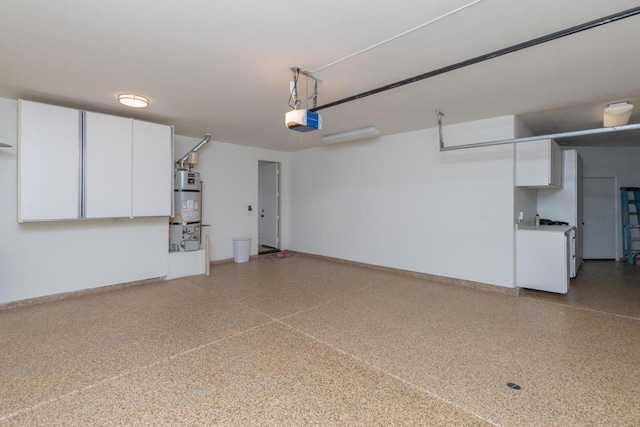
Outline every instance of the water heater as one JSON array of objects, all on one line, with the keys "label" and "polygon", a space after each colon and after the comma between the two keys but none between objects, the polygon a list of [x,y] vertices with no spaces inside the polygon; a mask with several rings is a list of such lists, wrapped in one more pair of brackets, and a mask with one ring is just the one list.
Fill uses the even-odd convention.
[{"label": "water heater", "polygon": [[169,239],[169,252],[186,251],[194,251],[200,249],[201,225],[201,185],[199,173],[186,170],[176,170],[174,173],[174,215],[171,219]]}]

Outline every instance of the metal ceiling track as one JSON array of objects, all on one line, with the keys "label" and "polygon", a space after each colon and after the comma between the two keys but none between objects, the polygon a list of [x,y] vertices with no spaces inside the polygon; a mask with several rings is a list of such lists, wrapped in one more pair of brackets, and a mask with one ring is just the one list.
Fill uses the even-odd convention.
[{"label": "metal ceiling track", "polygon": [[640,7],[636,7],[578,25],[546,35],[486,54],[463,61],[406,79],[338,100],[310,109],[315,112],[373,95],[382,92],[393,89],[462,68],[492,59],[571,35],[625,19],[640,14]]},{"label": "metal ceiling track", "polygon": [[515,138],[467,144],[445,147],[444,142],[442,118],[444,115],[440,111],[436,111],[439,129],[440,151],[450,151],[464,149],[502,145],[514,143],[518,143],[541,140],[548,139],[557,139],[600,134],[634,130],[640,130],[640,124],[636,124],[599,128],[550,134],[527,137]]}]

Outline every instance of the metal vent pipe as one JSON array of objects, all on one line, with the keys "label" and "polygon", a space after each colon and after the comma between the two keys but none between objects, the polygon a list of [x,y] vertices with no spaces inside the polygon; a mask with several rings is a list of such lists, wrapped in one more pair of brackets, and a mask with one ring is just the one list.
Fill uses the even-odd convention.
[{"label": "metal vent pipe", "polygon": [[190,153],[195,153],[199,150],[206,144],[210,141],[211,137],[211,135],[207,133],[201,141],[181,158],[175,163],[178,165],[178,170],[184,170],[185,168],[184,164],[187,160],[189,156]]}]

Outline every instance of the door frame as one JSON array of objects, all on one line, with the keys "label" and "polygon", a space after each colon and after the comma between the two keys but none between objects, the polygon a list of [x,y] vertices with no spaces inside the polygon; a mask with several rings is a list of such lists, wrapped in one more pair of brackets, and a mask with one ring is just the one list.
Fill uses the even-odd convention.
[{"label": "door frame", "polygon": [[281,206],[282,194],[282,163],[277,161],[262,160],[258,160],[258,207],[257,211],[258,231],[258,251],[260,254],[260,220],[261,208],[260,199],[261,201],[260,192],[260,166],[266,164],[277,164],[276,198],[276,250],[281,250],[282,239],[281,236],[282,224],[281,226],[282,218],[282,210]]}]

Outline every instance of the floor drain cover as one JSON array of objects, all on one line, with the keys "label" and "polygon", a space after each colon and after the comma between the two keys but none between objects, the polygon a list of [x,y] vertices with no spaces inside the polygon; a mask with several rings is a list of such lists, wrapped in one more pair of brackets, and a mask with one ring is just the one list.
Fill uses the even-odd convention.
[{"label": "floor drain cover", "polygon": [[507,385],[510,388],[516,390],[521,390],[521,386],[517,384],[512,382],[508,382]]}]

